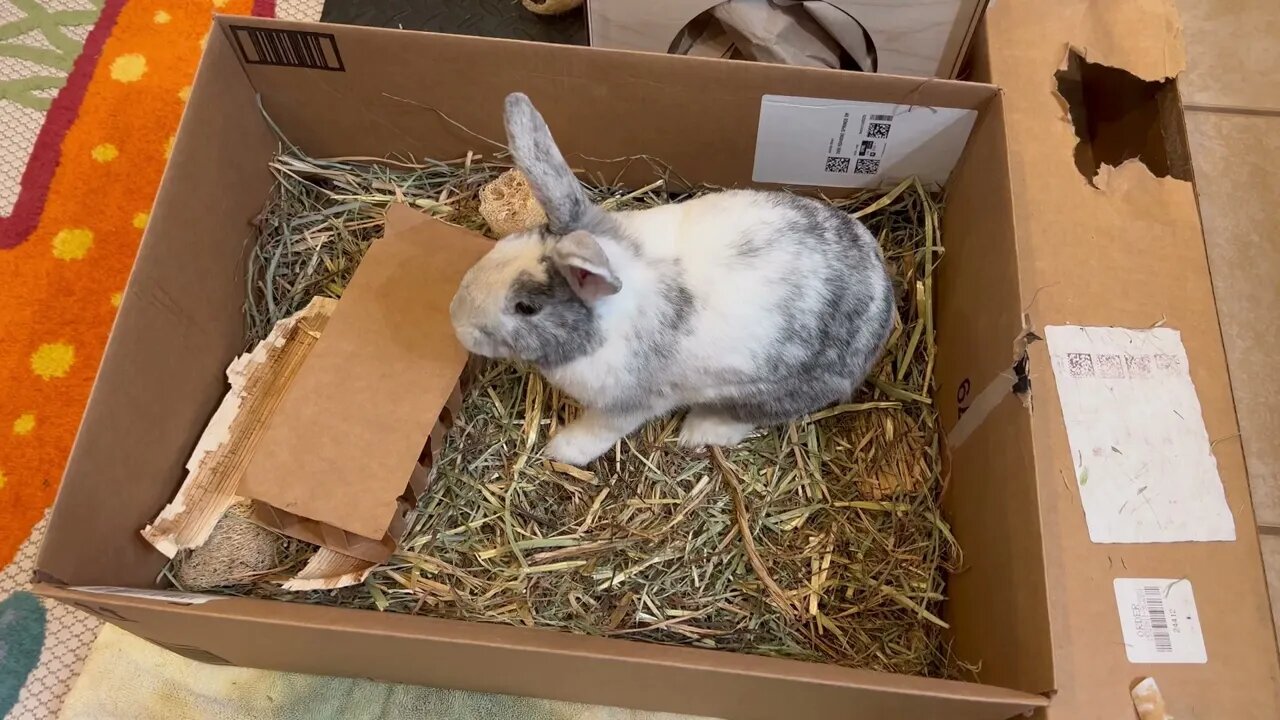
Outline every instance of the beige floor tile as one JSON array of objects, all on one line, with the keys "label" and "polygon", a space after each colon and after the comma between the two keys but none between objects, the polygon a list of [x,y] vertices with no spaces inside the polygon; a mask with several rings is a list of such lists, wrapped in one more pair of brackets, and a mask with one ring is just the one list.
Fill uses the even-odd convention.
[{"label": "beige floor tile", "polygon": [[1181,14],[1188,66],[1179,82],[1185,103],[1191,104],[1280,109],[1280,0],[1176,0]]},{"label": "beige floor tile", "polygon": [[1276,360],[1280,359],[1280,117],[1249,116],[1188,112],[1187,124],[1209,259],[1252,489],[1256,515],[1260,524],[1280,526],[1280,374]]}]

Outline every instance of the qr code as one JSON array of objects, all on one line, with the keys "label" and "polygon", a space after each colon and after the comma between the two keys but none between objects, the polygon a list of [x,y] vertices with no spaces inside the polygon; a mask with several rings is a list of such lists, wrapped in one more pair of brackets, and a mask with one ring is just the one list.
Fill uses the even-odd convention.
[{"label": "qr code", "polygon": [[1152,355],[1125,355],[1125,361],[1129,377],[1134,378],[1148,378],[1152,377],[1153,359]]},{"label": "qr code", "polygon": [[864,159],[858,159],[854,167],[854,172],[858,174],[878,174],[880,161],[877,159]]},{"label": "qr code", "polygon": [[1178,357],[1166,354],[1155,354],[1154,359],[1156,369],[1161,373],[1167,375],[1176,375],[1180,366],[1180,361]]},{"label": "qr code", "polygon": [[869,122],[867,126],[866,136],[875,139],[883,139],[888,138],[892,124],[884,122]]},{"label": "qr code", "polygon": [[1090,378],[1095,377],[1096,373],[1092,356],[1086,353],[1067,353],[1067,362],[1069,373],[1072,378]]},{"label": "qr code", "polygon": [[1126,378],[1125,366],[1123,356],[1116,354],[1098,354],[1096,358],[1098,371],[1097,376],[1104,379],[1122,379]]},{"label": "qr code", "polygon": [[825,172],[832,173],[848,173],[851,165],[851,159],[847,157],[832,156],[828,156],[825,165]]}]

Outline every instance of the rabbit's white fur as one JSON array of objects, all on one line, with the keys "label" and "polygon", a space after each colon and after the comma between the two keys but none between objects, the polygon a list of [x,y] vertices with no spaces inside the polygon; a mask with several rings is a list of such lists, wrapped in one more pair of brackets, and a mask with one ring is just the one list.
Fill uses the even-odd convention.
[{"label": "rabbit's white fur", "polygon": [[[593,405],[611,406],[634,392],[628,367],[636,352],[629,338],[637,315],[644,313],[646,300],[662,294],[654,259],[672,261],[684,270],[684,281],[698,310],[689,333],[681,337],[658,382],[646,388],[652,404],[621,416],[589,412],[554,438],[546,450],[551,456],[574,465],[584,463],[607,451],[617,440],[646,421],[681,407],[739,397],[743,383],[755,383],[756,353],[778,335],[777,326],[783,319],[770,311],[782,297],[793,262],[756,263],[733,272],[740,239],[774,210],[763,205],[755,192],[743,191],[708,195],[677,204],[612,214],[625,234],[640,244],[642,261],[606,238],[599,240],[624,288],[596,305],[605,341],[595,353],[545,371],[547,378],[570,395]],[[687,418],[680,434],[681,444],[729,446],[743,440],[754,426],[711,415],[700,419],[696,413]]]},{"label": "rabbit's white fur", "polygon": [[[526,97],[508,99],[508,131],[514,155],[548,213],[550,226],[506,238],[467,275],[451,310],[461,342],[477,354],[533,360],[553,384],[584,404],[585,414],[550,440],[547,455],[578,466],[596,458],[645,421],[680,408],[689,408],[679,439],[685,445],[733,445],[759,425],[778,423],[849,397],[879,355],[892,323],[893,291],[872,237],[862,225],[824,204],[781,193],[726,191],[647,210],[607,213],[590,206]],[[533,316],[515,312],[521,304],[538,307]]]}]

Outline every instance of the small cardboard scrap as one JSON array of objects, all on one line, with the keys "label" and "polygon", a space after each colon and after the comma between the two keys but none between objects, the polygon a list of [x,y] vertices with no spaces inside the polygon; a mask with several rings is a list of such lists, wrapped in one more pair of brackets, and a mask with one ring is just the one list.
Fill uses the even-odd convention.
[{"label": "small cardboard scrap", "polygon": [[175,497],[142,532],[143,537],[169,558],[174,557],[178,551],[203,545],[224,513],[238,500],[237,492],[246,467],[261,437],[265,422],[275,409],[326,325],[337,304],[336,300],[318,297],[312,300],[302,311],[277,323],[267,338],[251,351],[236,358],[226,371],[230,389],[206,428],[186,465],[188,474]]},{"label": "small cardboard scrap", "polygon": [[377,564],[345,555],[322,547],[312,556],[304,567],[293,577],[282,584],[283,589],[291,591],[305,591],[335,589],[363,582]]},{"label": "small cardboard scrap", "polygon": [[454,390],[469,356],[456,339],[449,318],[448,307],[464,273],[490,249],[493,243],[479,234],[440,222],[400,204],[388,209],[385,235],[370,246],[327,326],[269,422],[240,485],[241,494],[284,511],[378,542],[386,535],[426,442]]}]

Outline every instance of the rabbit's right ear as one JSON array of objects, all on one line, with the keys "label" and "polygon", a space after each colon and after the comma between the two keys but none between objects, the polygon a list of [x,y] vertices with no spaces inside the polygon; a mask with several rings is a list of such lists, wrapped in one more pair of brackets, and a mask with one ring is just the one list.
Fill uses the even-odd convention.
[{"label": "rabbit's right ear", "polygon": [[591,214],[599,211],[593,206],[556,145],[544,120],[524,93],[513,93],[507,96],[505,103],[505,122],[509,148],[518,167],[528,180],[534,195],[546,213],[550,232],[565,236],[574,230],[586,227]]}]

